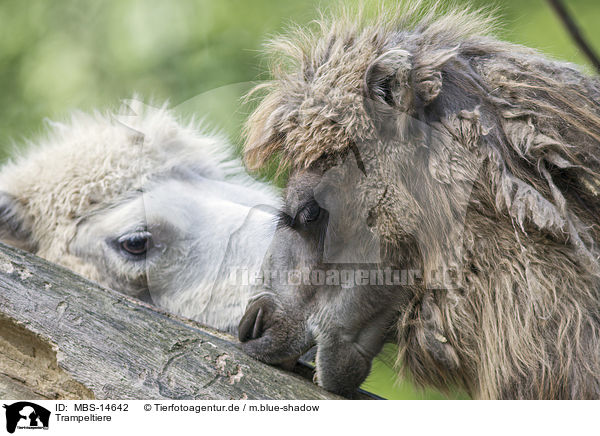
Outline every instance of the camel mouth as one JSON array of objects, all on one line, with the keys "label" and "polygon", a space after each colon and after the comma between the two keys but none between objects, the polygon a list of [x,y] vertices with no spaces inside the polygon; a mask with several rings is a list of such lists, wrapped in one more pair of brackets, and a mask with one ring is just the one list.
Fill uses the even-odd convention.
[{"label": "camel mouth", "polygon": [[317,355],[316,370],[314,380],[319,386],[329,391],[348,398],[352,398],[356,395],[358,390],[367,377],[370,371],[373,358],[355,343],[346,343],[338,348],[321,347],[318,351]]},{"label": "camel mouth", "polygon": [[278,366],[285,370],[292,371],[299,361],[305,364],[311,364],[302,357],[314,346],[309,344],[295,347],[291,344],[277,339],[281,336],[275,331],[267,331],[260,337],[248,340],[240,340],[242,350],[247,354],[265,363]]}]

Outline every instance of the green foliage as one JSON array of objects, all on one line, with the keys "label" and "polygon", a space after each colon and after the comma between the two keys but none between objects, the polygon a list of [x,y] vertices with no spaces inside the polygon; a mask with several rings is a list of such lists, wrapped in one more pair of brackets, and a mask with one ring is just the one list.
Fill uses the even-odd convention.
[{"label": "green foliage", "polygon": [[[89,1],[63,0],[52,2],[41,0],[4,0],[0,6],[0,157],[7,155],[10,141],[30,136],[41,129],[43,118],[60,119],[75,107],[86,110],[118,105],[118,101],[137,92],[146,98],[152,97],[158,102],[169,99],[174,106],[214,89],[267,78],[265,64],[260,52],[262,44],[270,35],[284,31],[291,23],[306,24],[316,17],[318,7],[325,8],[337,2],[330,0],[293,0],[274,2],[270,0],[179,0],[175,2],[164,0],[93,0]],[[502,24],[501,37],[534,47],[558,58],[581,63],[586,63],[544,0],[499,0],[490,4],[497,6]],[[600,28],[596,24],[600,11],[600,4],[595,0],[572,0],[567,3],[589,39],[600,50]],[[226,125],[226,132],[239,144],[239,124],[230,123],[228,114],[240,112],[238,95],[234,107],[228,106],[232,99],[215,99],[205,112],[219,114],[226,121],[215,120],[214,125]],[[472,1],[475,6],[490,7],[489,0]],[[393,7],[393,1],[383,2]]]},{"label": "green foliage", "polygon": [[[8,156],[12,142],[21,143],[23,138],[30,138],[43,129],[43,118],[60,119],[76,108],[86,110],[118,106],[121,99],[131,97],[135,91],[144,98],[160,103],[167,99],[183,114],[206,117],[208,125],[222,129],[240,149],[240,127],[253,105],[241,105],[241,98],[253,82],[268,78],[265,74],[266,66],[260,52],[262,44],[270,35],[284,31],[293,22],[304,26],[317,16],[317,8],[335,4],[334,0],[289,0],[275,2],[271,0],[179,0],[175,2],[164,0],[61,0],[52,2],[43,0],[3,0],[0,5],[0,159]],[[479,7],[497,7],[501,25],[500,37],[532,47],[557,58],[582,64],[586,62],[544,0],[500,0],[491,3],[485,0],[473,0],[472,4]],[[597,24],[600,8],[599,0],[568,0],[568,5],[589,41],[600,51],[600,28]],[[376,371],[366,384],[393,398],[438,398],[440,394],[428,391],[419,393],[409,384],[402,384],[392,392],[386,391],[392,373],[390,365],[375,363]],[[456,0],[457,4],[468,3],[464,0]],[[383,1],[391,7],[395,2]]]},{"label": "green foliage", "polygon": [[429,400],[448,399],[452,399],[456,400],[469,398],[465,393],[457,389],[453,389],[447,392],[440,392],[434,389],[430,388],[425,389],[416,387],[411,381],[407,375],[402,378],[397,376],[397,372],[394,368],[398,351],[397,347],[391,344],[386,344],[383,350],[373,362],[372,371],[361,387],[364,391],[375,393],[383,398],[392,399],[425,399]]}]

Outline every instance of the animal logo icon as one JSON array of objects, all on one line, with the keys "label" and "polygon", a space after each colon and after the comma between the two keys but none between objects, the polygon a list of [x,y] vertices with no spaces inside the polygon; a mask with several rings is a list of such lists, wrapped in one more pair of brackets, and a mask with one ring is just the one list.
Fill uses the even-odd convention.
[{"label": "animal logo icon", "polygon": [[47,429],[49,425],[49,421],[51,412],[43,407],[31,402],[20,401],[9,405],[4,404],[3,406],[6,410],[6,428],[9,433],[14,433],[17,428],[33,429],[40,428]]}]

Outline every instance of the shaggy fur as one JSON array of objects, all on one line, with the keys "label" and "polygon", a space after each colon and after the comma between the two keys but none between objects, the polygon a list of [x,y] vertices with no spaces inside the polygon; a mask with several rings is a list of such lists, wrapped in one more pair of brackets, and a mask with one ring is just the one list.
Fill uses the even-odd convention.
[{"label": "shaggy fur", "polygon": [[[600,80],[583,74],[575,66],[551,60],[533,50],[498,40],[489,35],[493,22],[486,14],[450,10],[414,2],[403,5],[398,15],[383,11],[372,20],[348,11],[318,22],[315,30],[297,30],[273,41],[273,80],[255,90],[267,93],[247,123],[246,161],[257,168],[277,154],[293,176],[322,166],[324,161],[360,145],[369,178],[387,187],[375,217],[375,229],[386,244],[385,257],[392,264],[402,257],[404,265],[418,265],[424,269],[424,282],[410,291],[411,303],[400,309],[397,335],[401,351],[400,360],[418,382],[445,388],[458,384],[476,398],[600,398],[600,226]],[[459,285],[442,288],[433,281],[434,271],[455,261]],[[419,195],[406,186],[419,180]],[[368,195],[357,188],[356,196]]]}]

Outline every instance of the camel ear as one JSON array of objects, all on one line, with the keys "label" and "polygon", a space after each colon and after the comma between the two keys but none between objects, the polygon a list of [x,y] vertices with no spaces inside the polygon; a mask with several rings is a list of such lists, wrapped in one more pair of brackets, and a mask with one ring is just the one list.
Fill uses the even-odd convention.
[{"label": "camel ear", "polygon": [[383,54],[374,60],[368,68],[365,74],[364,84],[367,97],[376,103],[386,104],[395,107],[402,107],[407,105],[406,97],[408,97],[410,72],[412,71],[412,56],[408,51],[399,49],[393,49]]},{"label": "camel ear", "polygon": [[368,98],[380,103],[384,103],[402,110],[407,110],[413,105],[424,107],[434,101],[438,96],[442,88],[442,76],[441,69],[442,65],[457,54],[455,49],[435,53],[425,62],[416,62],[408,51],[397,49],[393,49],[380,56],[369,66],[365,75],[365,85]]},{"label": "camel ear", "polygon": [[0,191],[0,240],[15,246],[29,250],[31,249],[31,230],[22,206],[14,196],[6,192]]},{"label": "camel ear", "polygon": [[435,100],[440,93],[442,86],[442,75],[440,70],[424,67],[415,70],[413,75],[414,79],[415,92],[424,106],[426,106]]},{"label": "camel ear", "polygon": [[439,95],[442,89],[443,81],[443,76],[442,71],[445,65],[459,56],[459,46],[444,49],[430,53],[426,58],[415,62],[415,67],[412,73],[411,81],[415,90],[415,94],[417,98],[421,102],[422,106],[426,106],[433,102]]}]

